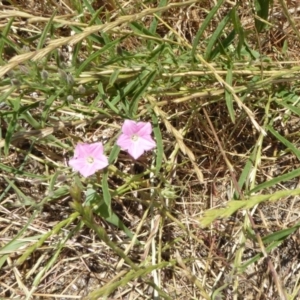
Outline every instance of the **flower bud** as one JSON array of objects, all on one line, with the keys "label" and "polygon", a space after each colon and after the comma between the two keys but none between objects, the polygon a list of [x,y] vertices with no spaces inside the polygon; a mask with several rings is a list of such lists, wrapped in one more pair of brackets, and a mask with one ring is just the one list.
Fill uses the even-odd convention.
[{"label": "flower bud", "polygon": [[69,85],[73,85],[74,83],[74,79],[72,75],[71,74],[67,74],[67,79],[66,77],[67,82]]},{"label": "flower bud", "polygon": [[41,77],[43,80],[47,80],[49,76],[49,73],[45,70],[43,69],[40,73]]},{"label": "flower bud", "polygon": [[14,78],[11,78],[11,84],[15,86],[20,86],[21,84],[21,83],[18,79]]},{"label": "flower bud", "polygon": [[67,97],[67,101],[70,102],[71,102],[75,99],[74,98],[72,95],[68,95]]},{"label": "flower bud", "polygon": [[78,91],[80,94],[84,94],[86,91],[85,87],[83,85],[79,85],[78,90]]}]

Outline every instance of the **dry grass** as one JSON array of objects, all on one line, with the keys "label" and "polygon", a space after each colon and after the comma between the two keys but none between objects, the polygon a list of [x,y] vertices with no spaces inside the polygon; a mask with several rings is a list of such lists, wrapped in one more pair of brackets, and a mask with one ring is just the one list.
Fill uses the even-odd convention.
[{"label": "dry grass", "polygon": [[[3,1],[0,10],[0,26],[3,33],[9,20],[13,21],[6,37],[15,47],[4,44],[0,72],[3,77],[0,86],[3,96],[0,103],[1,140],[0,175],[0,299],[159,299],[299,299],[299,196],[288,193],[299,188],[298,175],[283,178],[277,182],[271,180],[299,169],[299,157],[292,147],[287,147],[274,130],[299,149],[298,85],[299,81],[299,39],[293,27],[297,27],[298,5],[288,2],[289,17],[285,16],[280,2],[275,2],[270,11],[269,26],[260,33],[256,32],[252,7],[246,3],[236,8],[249,48],[259,56],[253,58],[245,50],[239,58],[236,54],[237,36],[232,44],[232,54],[228,49],[210,61],[205,57],[208,42],[218,26],[235,4],[226,0],[205,30],[196,51],[197,60],[193,66],[190,53],[193,40],[208,13],[214,6],[211,1],[170,2],[169,7],[157,8],[156,0],[147,5],[136,1],[122,2],[123,10],[119,9],[116,1],[93,1],[93,9],[102,8],[97,17],[100,23],[87,26],[94,17],[86,10],[77,17],[82,1]],[[75,185],[82,187],[81,201],[85,199],[85,191],[93,183],[73,175],[66,162],[72,156],[73,146],[79,141],[104,141],[109,153],[126,114],[122,109],[136,95],[130,91],[118,102],[112,103],[147,67],[157,69],[156,79],[142,94],[135,116],[147,121],[157,122],[163,147],[161,168],[155,173],[156,162],[151,152],[134,162],[123,152],[109,168],[108,184],[112,197],[112,209],[141,243],[136,243],[95,209],[92,219],[77,207],[73,189]],[[218,218],[204,228],[201,223],[211,208],[226,208],[229,200],[253,200],[255,196],[270,195],[279,191],[287,191],[284,196],[252,206],[246,210],[238,210],[227,218]],[[76,68],[93,53],[108,45],[105,34],[113,41],[121,40],[77,73]],[[38,50],[40,38],[34,38],[45,29],[54,9],[58,10],[44,44]],[[157,41],[156,50],[165,38],[165,47],[155,58],[147,46],[148,41]],[[154,38],[140,28],[149,28],[155,15],[158,21]],[[225,39],[234,27],[229,21],[219,40]],[[39,73],[46,69],[50,79],[46,81],[31,73]],[[225,97],[232,103],[235,122],[229,112]],[[74,84],[65,84],[67,73],[73,74]],[[126,254],[128,261],[121,259],[118,248]],[[230,63],[232,67],[231,84],[227,76]],[[107,236],[97,231],[100,227],[105,229]],[[65,100],[69,94],[75,97],[74,101]],[[257,254],[258,259],[245,266]],[[72,58],[77,49],[78,60]],[[103,191],[98,183],[97,192]],[[244,169],[250,164],[248,174]],[[107,243],[106,237],[115,244]]]}]

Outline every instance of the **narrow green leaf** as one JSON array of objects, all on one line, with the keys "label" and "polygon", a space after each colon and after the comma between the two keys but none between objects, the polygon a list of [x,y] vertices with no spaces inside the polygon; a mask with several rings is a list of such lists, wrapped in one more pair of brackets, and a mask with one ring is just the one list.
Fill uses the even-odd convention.
[{"label": "narrow green leaf", "polygon": [[[26,231],[36,216],[38,212],[39,211],[34,211],[31,217],[21,229],[21,230],[16,233],[12,240],[11,240],[0,249],[0,256],[7,251],[16,251],[25,244],[29,244],[30,243],[34,240],[38,240],[41,236],[41,235],[36,236],[32,236],[29,238],[22,238],[22,240],[19,240],[21,237]],[[1,269],[1,265],[0,267]]]},{"label": "narrow green leaf", "polygon": [[226,55],[228,60],[230,60],[230,56],[227,54],[226,49],[228,50],[228,47],[234,42],[236,34],[236,30],[232,30],[224,40],[222,40],[218,39],[218,46],[215,47],[211,53],[210,57],[210,61],[214,59],[220,54]]},{"label": "narrow green leaf", "polygon": [[276,101],[276,103],[286,108],[299,116],[300,116],[300,108],[297,107],[293,105],[288,104],[286,101]]},{"label": "narrow green leaf", "polygon": [[18,113],[16,112],[12,114],[12,118],[10,120],[5,137],[4,151],[4,155],[7,156],[9,152],[9,148],[12,137],[15,131],[16,125],[17,127],[18,117]]},{"label": "narrow green leaf", "polygon": [[104,202],[107,207],[108,212],[110,217],[112,213],[111,208],[111,196],[108,185],[108,169],[107,169],[103,172],[102,177],[102,189]]},{"label": "narrow green leaf", "polygon": [[120,73],[120,69],[115,69],[111,75],[109,81],[109,83],[108,88],[114,85],[115,81],[117,80]]},{"label": "narrow green leaf", "polygon": [[98,86],[98,90],[99,92],[98,96],[102,97],[104,103],[114,112],[119,115],[120,114],[119,110],[115,105],[121,98],[119,96],[113,97],[116,98],[118,97],[118,101],[110,101],[110,100],[106,95],[104,91],[102,82],[99,82]]},{"label": "narrow green leaf", "polygon": [[222,34],[225,27],[229,21],[231,17],[231,12],[229,12],[223,19],[219,24],[214,32],[210,38],[208,44],[206,48],[205,58],[206,60],[210,60],[212,51],[213,48],[220,36]]},{"label": "narrow green leaf", "polygon": [[298,159],[299,161],[300,159],[300,152],[296,146],[292,143],[290,142],[281,135],[269,125],[267,125],[266,128],[269,131],[281,142],[290,150],[293,152]]},{"label": "narrow green leaf", "polygon": [[34,251],[43,245],[43,244],[50,236],[54,236],[58,233],[60,232],[63,227],[67,226],[79,217],[79,212],[74,212],[76,213],[71,214],[68,218],[55,225],[51,231],[49,231],[42,236],[38,241],[26,249],[24,253],[17,259],[16,265],[20,265],[23,264]]},{"label": "narrow green leaf", "polygon": [[[266,20],[268,19],[269,10],[270,0],[255,0],[254,4],[255,4],[256,13],[261,19]],[[265,27],[266,25],[267,24],[262,21],[256,18],[255,19],[255,26],[258,33],[260,33]]]},{"label": "narrow green leaf", "polygon": [[78,60],[79,62],[78,58],[80,57],[80,52],[82,49],[82,41],[79,41],[79,42],[75,44],[72,57],[72,66],[77,66],[78,64]]},{"label": "narrow green leaf", "polygon": [[116,145],[114,145],[112,149],[108,159],[109,163],[110,164],[114,164],[115,161],[118,156],[120,151],[120,147]]},{"label": "narrow green leaf", "polygon": [[4,178],[6,181],[11,187],[15,192],[17,196],[18,196],[22,203],[22,205],[27,206],[36,207],[36,201],[29,196],[24,194],[12,181],[5,177]]},{"label": "narrow green leaf", "polygon": [[35,288],[39,285],[41,280],[44,275],[54,264],[58,259],[61,252],[69,239],[73,236],[83,227],[83,223],[79,222],[75,227],[73,230],[65,231],[69,233],[67,233],[62,240],[58,242],[58,245],[56,245],[54,254],[51,255],[49,259],[39,271],[37,275],[35,277],[32,284]]},{"label": "narrow green leaf", "polygon": [[289,228],[275,232],[266,236],[262,238],[262,241],[265,243],[270,243],[276,241],[281,241],[283,240],[293,233],[299,228],[300,228],[300,223],[297,223],[297,224],[290,228]]},{"label": "narrow green leaf", "polygon": [[105,220],[112,224],[123,231],[130,239],[132,239],[134,235],[124,224],[114,212],[113,213],[112,211],[110,216],[105,218]]},{"label": "narrow green leaf", "polygon": [[46,99],[42,113],[41,118],[41,127],[42,129],[45,125],[47,121],[53,102],[57,99],[58,95],[62,92],[62,89],[59,89],[58,91]]},{"label": "narrow green leaf", "polygon": [[86,9],[87,9],[92,17],[88,25],[90,26],[94,24],[94,23],[100,25],[102,24],[101,19],[99,16],[100,12],[102,12],[105,7],[105,6],[100,7],[96,12],[90,3],[93,3],[87,0],[83,0],[83,1],[85,8]]},{"label": "narrow green leaf", "polygon": [[[153,36],[156,32],[158,23],[158,19],[154,16],[154,17],[149,27],[149,31]],[[167,5],[168,3],[168,1],[166,0],[160,0],[159,5],[158,3],[157,7],[163,7]],[[147,43],[147,47],[150,51],[154,42],[149,39]],[[160,17],[162,14],[162,12],[157,12],[156,15]]]},{"label": "narrow green leaf", "polygon": [[158,118],[154,112],[152,114],[153,131],[155,136],[157,146],[156,151],[156,166],[155,173],[156,177],[161,171],[161,169],[162,163],[164,150],[163,147],[162,135],[160,130],[158,122]]},{"label": "narrow green leaf", "polygon": [[197,60],[196,59],[195,53],[200,40],[205,30],[214,16],[217,12],[222,4],[223,4],[225,0],[219,0],[215,6],[214,4],[214,6],[206,17],[196,35],[193,42],[191,56],[192,54],[193,61]]},{"label": "narrow green leaf", "polygon": [[54,11],[51,16],[51,17],[47,23],[47,24],[44,29],[42,33],[37,46],[37,50],[42,49],[44,47],[45,41],[47,37],[47,35],[50,30],[53,23],[53,20],[56,14],[56,10],[54,10]]},{"label": "narrow green leaf", "polygon": [[[251,152],[250,156],[245,165],[239,179],[238,184],[241,189],[242,189],[244,185],[249,177],[252,170],[253,164],[253,163],[255,160],[257,149],[257,147],[254,147],[253,151]],[[237,194],[234,195],[237,196]]]},{"label": "narrow green leaf", "polygon": [[[132,22],[131,24],[130,22],[130,26],[133,31],[134,32],[138,34],[140,34],[147,35],[152,37],[153,35],[154,37],[157,36],[141,24],[136,22]],[[158,40],[157,41],[158,43]]]},{"label": "narrow green leaf", "polygon": [[237,6],[232,9],[232,22],[234,26],[235,32],[239,33],[238,34],[238,42],[237,46],[236,51],[240,60],[241,57],[241,51],[244,44],[245,36],[242,24],[241,24],[237,10]]},{"label": "narrow green leaf", "polygon": [[151,52],[147,59],[150,62],[156,62],[158,61],[158,57],[163,54],[163,52],[166,48],[167,50],[167,46],[166,44],[162,44],[158,46],[152,51]]},{"label": "narrow green leaf", "polygon": [[[226,104],[229,114],[230,117],[232,122],[235,123],[235,117],[233,105],[233,100],[232,93],[226,89],[225,90],[225,98]],[[226,81],[231,87],[232,85],[232,65],[230,62],[227,69]]]},{"label": "narrow green leaf", "polygon": [[[36,129],[40,129],[41,128],[41,124],[36,121],[32,116],[30,112],[27,109],[21,116],[20,118],[26,120],[32,127]],[[38,106],[38,103],[34,103],[32,104],[37,104]]]},{"label": "narrow green leaf", "polygon": [[[146,267],[141,267],[137,270],[132,269],[127,272],[121,279],[114,282],[110,282],[107,284],[97,289],[92,291],[84,300],[91,299],[93,300],[98,299],[107,299],[109,295],[113,294],[114,291],[124,286],[128,285],[129,282],[133,282],[139,278],[145,278],[149,277],[148,274],[150,275],[153,270],[157,270],[166,268],[166,267],[171,265],[172,267],[176,265],[177,261],[173,260],[168,262],[164,261],[156,265],[151,264]],[[170,300],[175,298],[171,297],[162,290],[148,280],[147,284],[151,286],[156,290],[157,290],[160,298],[158,299]]]},{"label": "narrow green leaf", "polygon": [[119,115],[120,113],[119,109],[117,108],[116,107],[113,103],[113,102],[106,98],[103,99],[105,100],[103,100],[106,105],[114,112]]},{"label": "narrow green leaf", "polygon": [[8,88],[8,91],[4,92],[1,96],[0,94],[0,104],[5,101],[8,97],[9,96],[18,88],[16,86],[12,86],[9,90]]},{"label": "narrow green leaf", "polygon": [[[151,23],[149,28],[149,32],[153,34],[156,33],[158,23],[158,19],[154,17],[153,21]],[[158,7],[163,7],[167,5],[168,3],[168,1],[166,0],[161,0],[157,6]],[[162,14],[162,12],[157,12],[156,14],[157,16],[161,16]]]},{"label": "narrow green leaf", "polygon": [[298,195],[300,194],[300,189],[296,189],[292,190],[285,190],[276,192],[272,194],[262,195],[255,195],[246,200],[231,200],[226,203],[226,207],[224,208],[212,209],[205,212],[203,217],[200,220],[201,225],[205,227],[209,225],[218,218],[227,218],[234,214],[237,210],[242,209],[251,209],[256,205],[263,202],[268,201],[276,201],[284,197]]},{"label": "narrow green leaf", "polygon": [[[239,272],[239,273],[243,273],[250,265],[256,262],[264,256],[263,253],[259,253],[252,258],[248,260],[248,261],[244,263],[238,268]],[[272,243],[266,247],[265,248],[266,253],[269,253],[283,242],[281,241],[277,241]]]},{"label": "narrow green leaf", "polygon": [[[91,4],[92,2],[89,0],[83,0],[85,7],[90,13],[92,17],[90,21],[89,22],[89,26],[95,23],[95,24],[102,25],[103,23],[100,18],[99,15],[105,8],[105,6],[101,6],[97,11],[95,11]],[[103,38],[103,43],[106,45],[110,43],[111,41],[111,40],[108,34],[103,32],[101,32],[102,40]]]},{"label": "narrow green leaf", "polygon": [[268,188],[273,186],[279,183],[287,181],[299,176],[300,176],[300,168],[297,169],[285,174],[278,177],[276,177],[270,180],[259,185],[258,185],[249,192],[251,193],[255,193],[259,191],[260,190]]},{"label": "narrow green leaf", "polygon": [[[116,214],[112,211],[110,207],[108,207],[106,203],[101,203],[102,199],[98,192],[92,188],[88,188],[85,194],[86,194],[86,198],[85,205],[90,205],[88,206],[94,207],[95,211],[99,216],[103,218],[108,222],[120,229],[131,239],[134,235],[123,223]],[[103,185],[102,188],[103,190]]]},{"label": "narrow green leaf", "polygon": [[[156,77],[156,70],[155,70],[151,72],[147,72],[149,73],[144,80],[142,85],[140,87],[135,93],[135,94],[131,100],[129,111],[130,116],[132,117],[136,115],[136,112],[138,107],[138,103],[140,99],[147,89],[152,83]],[[143,76],[142,74],[141,78]]]},{"label": "narrow green leaf", "polygon": [[57,170],[53,175],[50,176],[50,180],[48,190],[48,194],[52,194],[54,189],[54,186],[57,180],[57,179],[60,174]]},{"label": "narrow green leaf", "polygon": [[[7,37],[8,34],[10,30],[14,20],[14,18],[10,18],[2,32],[0,34],[0,53],[3,54],[4,52],[4,47],[7,42],[11,43]],[[4,61],[3,60],[3,55],[0,55],[0,62]],[[17,46],[15,44],[13,48]],[[0,101],[1,103],[1,99]]]},{"label": "narrow green leaf", "polygon": [[83,71],[86,67],[90,65],[92,61],[100,57],[101,55],[101,54],[115,46],[115,45],[120,43],[120,42],[124,37],[117,39],[107,44],[99,50],[88,56],[76,70],[76,74],[75,77],[78,77]]},{"label": "narrow green leaf", "polygon": [[115,97],[113,99],[111,103],[111,104],[115,106],[116,105],[122,100],[124,100],[127,95],[136,91],[136,90],[140,84],[140,80],[141,82],[144,78],[145,74],[143,71],[142,73],[137,79],[132,81],[128,83],[124,89],[122,89],[120,93]]}]

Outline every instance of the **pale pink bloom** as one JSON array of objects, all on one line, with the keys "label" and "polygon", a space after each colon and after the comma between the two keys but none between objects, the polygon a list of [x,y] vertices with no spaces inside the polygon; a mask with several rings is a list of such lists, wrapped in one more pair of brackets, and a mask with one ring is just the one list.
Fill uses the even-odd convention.
[{"label": "pale pink bloom", "polygon": [[107,157],[103,153],[103,146],[101,142],[89,144],[84,143],[80,143],[76,145],[73,158],[69,160],[69,164],[73,169],[74,171],[78,171],[82,176],[87,177],[93,175],[97,171],[102,169],[108,166],[108,161]]},{"label": "pale pink bloom", "polygon": [[139,158],[144,152],[152,149],[156,147],[156,142],[151,138],[152,129],[152,125],[148,122],[137,122],[130,120],[125,120],[125,121],[122,127],[122,133],[119,137],[117,141],[117,145],[121,147],[122,150],[127,150],[130,155],[135,159]]}]

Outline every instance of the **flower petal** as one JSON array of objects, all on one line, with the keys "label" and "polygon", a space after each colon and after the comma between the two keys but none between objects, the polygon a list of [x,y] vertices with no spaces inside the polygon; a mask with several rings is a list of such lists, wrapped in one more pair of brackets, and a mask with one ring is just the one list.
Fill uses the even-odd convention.
[{"label": "flower petal", "polygon": [[96,159],[95,160],[93,164],[97,170],[97,171],[102,169],[108,166],[109,165],[108,160],[108,159],[105,155],[101,155],[103,156],[99,157]]},{"label": "flower petal", "polygon": [[[85,177],[91,176],[97,171],[102,169],[108,166],[108,159],[103,153],[103,145],[99,142],[100,143],[86,144],[78,144],[76,145],[73,158],[69,160],[69,164],[73,169],[73,170],[78,172]],[[94,159],[93,163],[88,163],[88,157],[92,157]]]},{"label": "flower petal", "polygon": [[133,143],[133,142],[130,136],[129,136],[125,134],[121,134],[117,140],[117,142],[116,142],[119,147],[123,150],[127,150],[131,148]]},{"label": "flower petal", "polygon": [[140,145],[138,142],[133,142],[130,148],[128,148],[128,152],[134,159],[138,159],[142,154],[143,156],[144,150]]},{"label": "flower petal", "polygon": [[152,128],[151,123],[147,122],[138,122],[136,125],[136,129],[137,131],[135,132],[137,135],[142,137],[146,135],[150,135],[152,132]]},{"label": "flower petal", "polygon": [[84,170],[86,167],[87,163],[85,158],[74,158],[69,160],[69,164],[73,169],[75,171],[79,171],[81,174],[81,170]]},{"label": "flower petal", "polygon": [[137,131],[136,128],[136,122],[131,120],[125,120],[122,127],[122,133],[126,134],[126,135],[130,136],[136,132]]},{"label": "flower petal", "polygon": [[85,167],[80,170],[79,171],[80,174],[85,177],[88,177],[96,173],[97,169],[95,165],[96,164],[86,164]]},{"label": "flower petal", "polygon": [[75,148],[74,152],[74,156],[75,158],[84,157],[86,156],[86,149],[88,145],[89,144],[82,143],[78,143]]},{"label": "flower petal", "polygon": [[156,143],[152,138],[151,136],[143,136],[145,137],[140,137],[138,141],[137,141],[139,145],[139,147],[145,150],[146,151],[148,151],[154,149],[156,147]]},{"label": "flower petal", "polygon": [[96,159],[97,158],[101,158],[101,157],[103,154],[103,146],[101,142],[97,142],[97,143],[90,144],[88,149],[89,155],[90,156],[91,156]]}]

